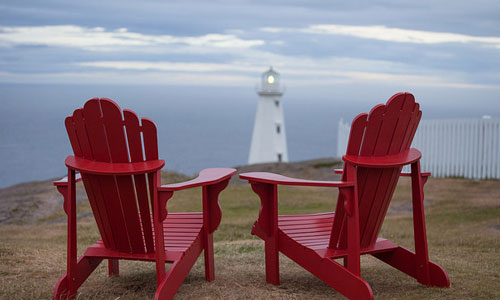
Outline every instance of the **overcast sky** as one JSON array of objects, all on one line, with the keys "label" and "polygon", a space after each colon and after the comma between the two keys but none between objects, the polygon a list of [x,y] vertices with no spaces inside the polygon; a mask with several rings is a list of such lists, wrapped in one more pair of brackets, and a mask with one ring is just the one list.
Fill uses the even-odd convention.
[{"label": "overcast sky", "polygon": [[356,93],[357,89],[384,87],[388,90],[410,89],[426,94],[449,92],[452,97],[489,97],[499,104],[500,80],[500,0],[455,1],[400,1],[396,0],[356,1],[205,1],[54,1],[4,1],[0,2],[0,83],[99,84],[143,84],[253,87],[261,73],[271,65],[280,72],[287,87],[327,93],[340,89],[345,93]]}]

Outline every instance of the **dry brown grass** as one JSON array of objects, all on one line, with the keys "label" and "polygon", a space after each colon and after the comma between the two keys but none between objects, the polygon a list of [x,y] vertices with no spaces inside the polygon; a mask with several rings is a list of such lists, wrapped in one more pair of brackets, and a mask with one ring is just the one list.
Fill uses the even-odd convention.
[{"label": "dry brown grass", "polygon": [[[415,280],[371,257],[362,257],[362,275],[370,284],[377,299],[500,299],[500,271],[500,181],[475,181],[459,179],[430,179],[426,187],[426,211],[430,257],[446,269],[450,277],[451,285],[450,289],[428,288],[418,284]],[[200,258],[177,293],[176,299],[345,299],[341,295],[284,256],[280,258],[281,286],[265,284],[263,242],[250,235],[251,226],[258,213],[260,202],[248,186],[231,186],[220,195],[223,212],[222,223],[215,235],[216,280],[209,283],[204,281],[203,259]],[[0,225],[0,299],[50,299],[55,282],[65,271],[65,255],[66,227],[64,223],[30,225]],[[120,277],[107,278],[107,267],[103,263],[80,289],[78,299],[152,299],[155,291],[155,279],[154,264],[122,261]],[[409,181],[405,178],[400,183],[382,230],[382,235],[405,247],[413,248]],[[335,206],[335,193],[327,189],[299,188],[280,188],[280,213],[329,211]],[[78,220],[79,247],[80,253],[99,237],[92,217],[85,217]],[[199,210],[199,190],[181,193],[170,201],[168,211]],[[78,207],[82,213],[89,210],[88,203],[84,202]]]}]

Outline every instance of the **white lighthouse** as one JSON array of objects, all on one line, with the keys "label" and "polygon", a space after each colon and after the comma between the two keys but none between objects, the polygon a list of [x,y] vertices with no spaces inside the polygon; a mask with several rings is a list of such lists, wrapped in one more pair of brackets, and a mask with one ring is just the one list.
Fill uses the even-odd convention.
[{"label": "white lighthouse", "polygon": [[252,138],[248,164],[271,162],[288,162],[288,158],[285,127],[283,111],[281,102],[281,98],[283,91],[280,86],[280,75],[271,68],[262,74],[262,78],[261,85],[258,89],[259,100],[255,120]]}]

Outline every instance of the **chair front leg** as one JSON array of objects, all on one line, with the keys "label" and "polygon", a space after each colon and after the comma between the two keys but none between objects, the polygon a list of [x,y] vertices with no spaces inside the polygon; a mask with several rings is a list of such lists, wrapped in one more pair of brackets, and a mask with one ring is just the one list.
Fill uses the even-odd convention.
[{"label": "chair front leg", "polygon": [[279,256],[278,233],[278,205],[277,184],[271,184],[254,182],[250,182],[253,190],[257,193],[261,200],[261,208],[259,213],[258,222],[265,235],[265,250],[266,272],[266,282],[276,285],[279,285]]},{"label": "chair front leg", "polygon": [[[342,221],[347,227],[347,235],[346,239],[347,243],[347,255],[344,259],[344,266],[356,276],[360,276],[360,238],[359,215],[359,205],[357,187],[357,183],[354,186],[339,188],[339,201],[343,198],[343,205],[337,205],[337,209],[335,219],[340,218],[334,225],[340,226]],[[357,182],[357,172],[357,168],[350,163],[346,163],[345,167],[345,171],[342,175],[342,181],[348,181]],[[336,235],[334,236],[332,231],[333,242],[336,242],[339,237],[340,231],[338,229]],[[347,218],[347,220],[343,219],[344,211]],[[332,241],[331,240],[329,245],[336,246],[332,245]]]},{"label": "chair front leg", "polygon": [[229,182],[229,179],[217,183],[205,186],[204,185],[202,190],[203,206],[203,226],[204,224],[203,239],[204,258],[205,266],[205,277],[207,281],[213,281],[215,278],[214,253],[213,246],[213,232],[216,230],[220,223],[222,215],[221,208],[218,199],[220,192],[226,188]]},{"label": "chair front leg", "polygon": [[346,268],[356,276],[360,276],[360,238],[359,215],[358,201],[357,194],[357,190],[355,186],[354,187],[342,188],[341,187],[340,191],[343,195],[345,211],[347,215],[347,255],[344,260],[344,264]]},{"label": "chair front leg", "polygon": [[78,288],[75,282],[77,267],[77,239],[76,216],[76,195],[75,174],[75,170],[68,168],[68,178],[67,195],[64,200],[67,211],[68,222],[67,227],[67,272],[69,280],[68,281],[68,294],[71,296],[76,294]]},{"label": "chair front leg", "polygon": [[64,196],[64,210],[67,215],[67,273],[61,277],[55,286],[53,298],[54,300],[65,299],[73,299],[77,294],[77,290],[97,267],[103,259],[99,258],[90,258],[84,255],[77,260],[77,235],[76,212],[76,183],[78,180],[75,175],[75,170],[68,168],[68,175],[66,183],[56,185],[58,190]]},{"label": "chair front leg", "polygon": [[157,286],[159,287],[166,275],[165,268],[165,252],[164,243],[163,222],[167,216],[166,202],[174,195],[171,191],[159,193],[158,188],[161,184],[161,174],[159,170],[151,176],[154,182],[153,185],[153,217],[154,227],[155,249],[156,270],[156,274]]}]

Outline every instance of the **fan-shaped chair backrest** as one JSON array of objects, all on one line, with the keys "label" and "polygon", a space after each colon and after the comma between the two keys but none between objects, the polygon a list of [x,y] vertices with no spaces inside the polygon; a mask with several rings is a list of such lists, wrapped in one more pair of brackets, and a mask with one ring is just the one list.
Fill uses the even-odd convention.
[{"label": "fan-shaped chair backrest", "polygon": [[[412,94],[406,93],[399,93],[390,98],[386,105],[381,104],[374,107],[369,114],[364,113],[357,116],[352,123],[347,150],[347,154],[359,156],[381,156],[397,154],[409,149],[422,114]],[[384,219],[400,174],[402,167],[388,168],[371,168],[357,167],[357,174],[359,209],[360,239],[361,248],[369,247],[375,243]],[[332,240],[330,244],[340,249],[345,248],[345,244],[347,232],[345,224],[346,220],[341,224],[334,224],[332,239],[337,237],[338,241]],[[336,209],[339,211],[340,200]],[[344,177],[347,171],[344,167]]]},{"label": "fan-shaped chair backrest", "polygon": [[[95,161],[116,163],[139,162],[158,159],[158,149],[156,127],[153,122],[147,119],[142,119],[140,124],[138,118],[134,112],[127,110],[123,110],[123,115],[118,105],[111,100],[103,98],[94,98],[87,101],[83,108],[76,109],[72,115],[66,118],[65,123],[68,134],[75,156]],[[105,246],[114,250],[131,253],[154,253],[154,247],[150,211],[150,192],[152,192],[153,174],[114,176],[105,176],[82,173],[82,178],[98,228]]]}]

